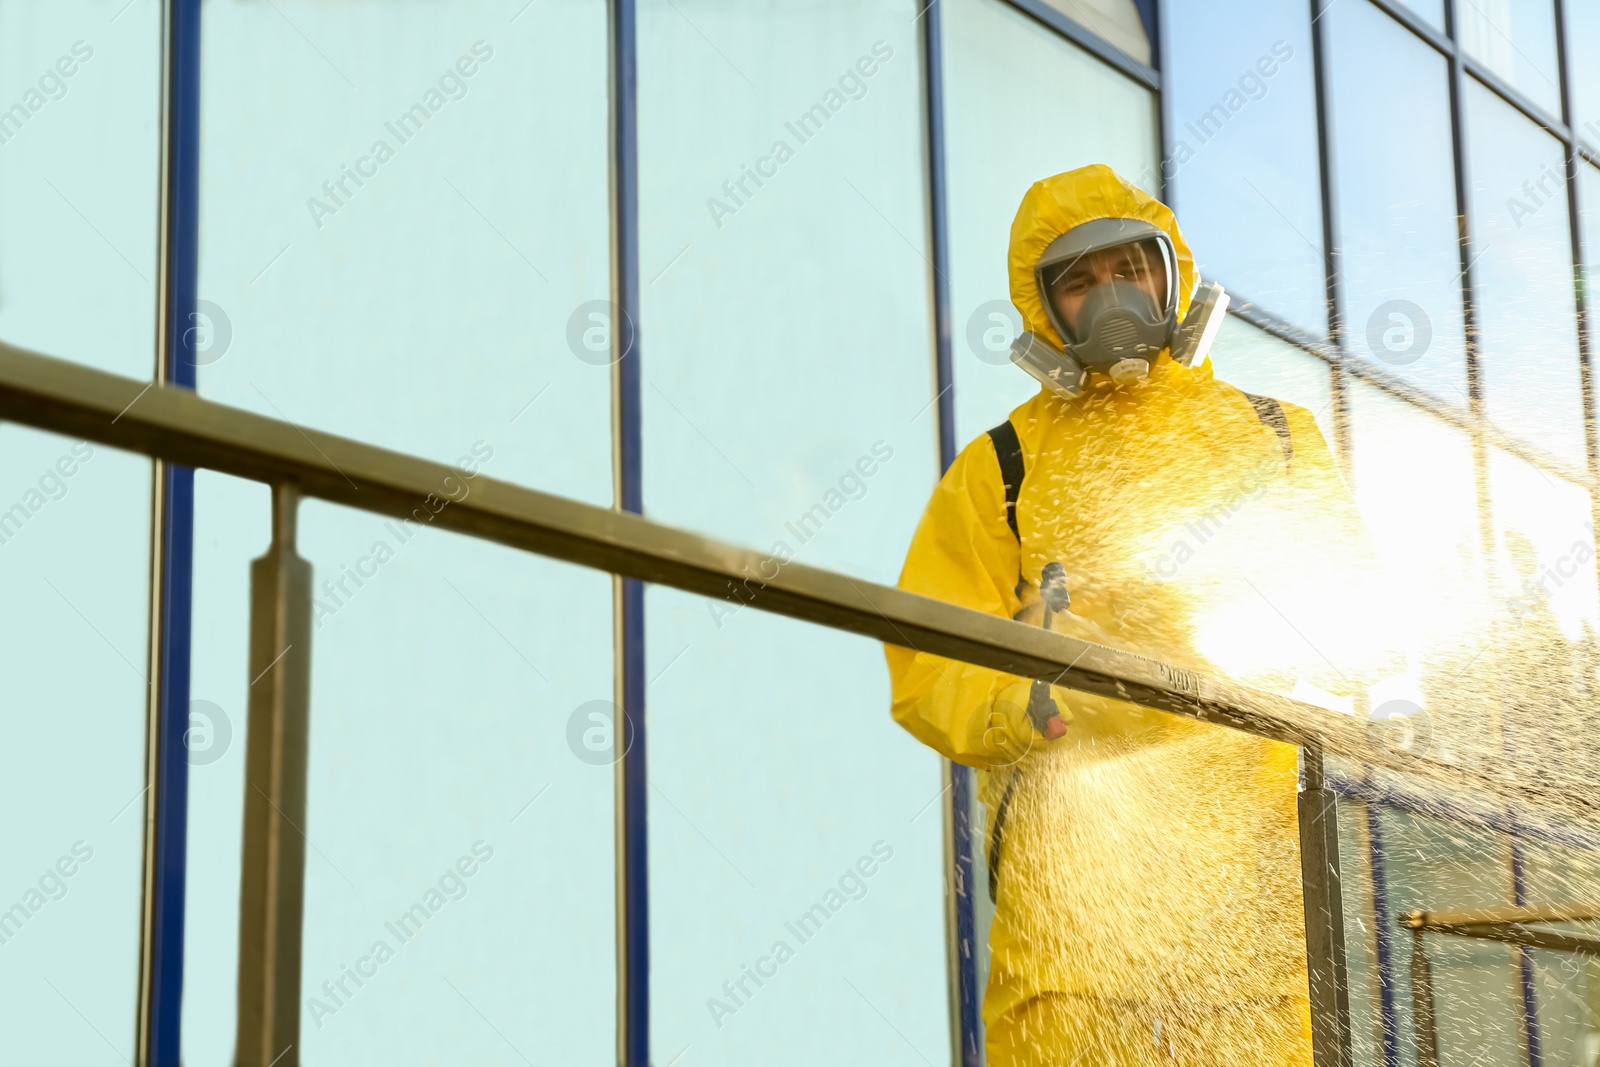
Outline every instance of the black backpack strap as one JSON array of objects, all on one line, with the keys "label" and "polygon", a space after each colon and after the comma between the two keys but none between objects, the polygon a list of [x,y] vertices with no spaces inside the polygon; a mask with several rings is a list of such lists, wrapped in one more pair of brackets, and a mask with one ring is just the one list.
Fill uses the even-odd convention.
[{"label": "black backpack strap", "polygon": [[1020,546],[1021,541],[1017,514],[1017,506],[1021,487],[1025,474],[1025,465],[1019,439],[1015,429],[1008,419],[987,432],[995,448],[1006,496],[1007,521]]},{"label": "black backpack strap", "polygon": [[[1026,470],[1020,442],[1014,427],[1008,419],[987,432],[994,444],[1005,493],[1008,524],[1020,547],[1021,541],[1017,512],[1018,501]],[[988,889],[991,902],[995,901],[998,887],[998,873],[1002,856],[1006,818],[1019,775],[1014,768],[1006,785],[1004,794],[997,808],[987,853]],[[1016,590],[1020,596],[1026,584],[1020,573]]]},{"label": "black backpack strap", "polygon": [[1291,468],[1294,455],[1294,447],[1286,415],[1281,403],[1275,399],[1245,392],[1241,394],[1246,398],[1254,409],[1259,420],[1274,431],[1278,436],[1283,452],[1285,469]]}]

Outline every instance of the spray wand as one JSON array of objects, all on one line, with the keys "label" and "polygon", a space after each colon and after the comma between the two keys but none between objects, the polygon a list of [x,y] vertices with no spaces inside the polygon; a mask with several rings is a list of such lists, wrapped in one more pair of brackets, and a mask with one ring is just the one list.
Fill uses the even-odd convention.
[{"label": "spray wand", "polygon": [[[1067,612],[1071,599],[1064,566],[1058,561],[1051,561],[1041,570],[1040,591],[1043,610],[1043,629],[1052,630],[1053,616],[1058,612]],[[1060,712],[1050,694],[1050,685],[1036,678],[1031,685],[1028,712],[1031,721],[1040,734],[1048,738],[1052,736],[1048,728],[1050,720],[1059,718]]]}]

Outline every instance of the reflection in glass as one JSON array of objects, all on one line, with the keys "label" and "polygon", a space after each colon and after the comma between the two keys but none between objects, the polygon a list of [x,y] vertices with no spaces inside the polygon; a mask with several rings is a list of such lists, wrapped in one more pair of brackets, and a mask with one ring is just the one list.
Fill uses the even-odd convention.
[{"label": "reflection in glass", "polygon": [[1209,355],[1217,377],[1248,392],[1299,405],[1311,412],[1325,440],[1333,441],[1333,412],[1328,364],[1322,360],[1231,315],[1224,323]]},{"label": "reflection in glass", "polygon": [[[1420,386],[1447,403],[1465,405],[1466,375],[1447,63],[1443,57],[1366,0],[1353,0],[1327,8],[1329,68],[1333,96],[1340,234],[1340,264],[1344,279],[1349,350]],[[1404,121],[1397,121],[1393,102],[1406,100]]]},{"label": "reflection in glass", "polygon": [[1446,0],[1401,0],[1403,6],[1419,16],[1442,33],[1445,27],[1445,6]]},{"label": "reflection in glass", "polygon": [[1571,788],[1581,784],[1593,791],[1600,781],[1590,756],[1600,719],[1600,649],[1600,597],[1596,585],[1593,526],[1589,495],[1582,488],[1557,479],[1506,453],[1490,451],[1490,475],[1503,609],[1495,641],[1475,669],[1491,673],[1498,680],[1498,711],[1503,720],[1505,751],[1513,760]]},{"label": "reflection in glass", "polygon": [[0,0],[0,283],[0,341],[131,377],[150,378],[154,364],[161,125],[161,4],[128,5],[124,0]]},{"label": "reflection in glass", "polygon": [[598,503],[610,503],[610,370],[604,350],[609,316],[606,6],[598,0],[511,8],[492,0],[396,7],[375,0],[330,4],[307,0],[215,0],[203,18],[199,293],[211,332],[198,377],[202,396],[449,463],[478,436],[502,447],[494,476]]},{"label": "reflection in glass", "polygon": [[1593,57],[1600,53],[1600,5],[1581,3],[1569,3],[1563,6],[1567,29],[1568,59],[1566,68],[1572,94],[1572,113],[1569,117],[1577,136],[1588,143],[1592,150],[1600,150],[1600,64],[1593,63]]},{"label": "reflection in glass", "polygon": [[[1531,950],[1529,954],[1535,978],[1534,986],[1541,1046],[1548,1063],[1593,1063],[1600,1052],[1600,959],[1582,954]],[[1593,938],[1600,929],[1596,923],[1582,924],[1582,932]]]},{"label": "reflection in glass", "polygon": [[1584,464],[1583,428],[1568,208],[1560,144],[1474,80],[1467,80],[1468,169],[1472,179],[1471,223],[1476,259],[1473,268],[1480,321],[1483,378],[1487,416],[1503,431],[1530,441],[1573,464]]},{"label": "reflection in glass", "polygon": [[1574,641],[1600,622],[1593,558],[1594,531],[1589,496],[1582,488],[1552,476],[1496,448],[1490,452],[1490,480],[1503,577],[1510,596],[1523,597],[1548,608],[1566,639]]},{"label": "reflection in glass", "polygon": [[1152,56],[1151,44],[1135,0],[1044,0],[1047,4],[1100,36],[1125,55],[1142,63],[1150,64]]},{"label": "reflection in glass", "polygon": [[[1536,979],[1535,1000],[1542,1045],[1549,1063],[1592,1063],[1600,1049],[1600,959],[1575,954],[1537,950],[1530,953]],[[1569,834],[1555,840],[1543,835],[1524,837],[1519,852],[1526,903],[1537,906],[1567,907],[1600,902],[1600,840],[1586,835],[1578,840]],[[1556,928],[1591,938],[1600,938],[1600,922],[1564,923]]]},{"label": "reflection in glass", "polygon": [[[1379,963],[1387,958],[1388,942],[1382,955],[1378,952],[1377,897],[1373,880],[1373,856],[1368,824],[1367,801],[1340,794],[1335,803],[1339,853],[1339,871],[1350,1015],[1351,1061],[1362,1066],[1383,1063],[1384,1022],[1383,995],[1386,968]],[[1330,758],[1326,763],[1334,774],[1344,770],[1339,761]]]},{"label": "reflection in glass", "polygon": [[1455,758],[1463,747],[1482,752],[1489,744],[1476,713],[1463,715],[1460,671],[1481,652],[1486,627],[1493,613],[1479,543],[1476,478],[1470,441],[1465,434],[1428,413],[1355,380],[1348,384],[1351,426],[1353,490],[1365,524],[1385,569],[1384,613],[1400,618],[1393,635],[1404,664],[1369,693],[1373,715],[1418,709],[1429,716],[1432,749],[1444,758]]},{"label": "reflection in glass", "polygon": [[[1598,652],[1591,631],[1597,610],[1588,495],[1514,458],[1491,451],[1489,478],[1495,548],[1488,560],[1482,547],[1473,456],[1468,436],[1429,414],[1354,380],[1349,400],[1355,496],[1385,570],[1384,595],[1371,606],[1370,618],[1397,617],[1393,633],[1403,668],[1370,689],[1367,702],[1386,748],[1517,780],[1519,800],[1334,759],[1334,786],[1349,795],[1338,805],[1353,1045],[1358,1063],[1405,1062],[1415,1046],[1411,958],[1418,941],[1398,920],[1408,911],[1593,900],[1594,877],[1578,877],[1583,857],[1567,851],[1538,871],[1522,861],[1553,828],[1566,841],[1578,833],[1599,844],[1587,739],[1595,735]],[[1584,1005],[1592,994],[1585,966],[1539,958],[1525,976],[1515,952],[1493,942],[1425,932],[1420,939],[1433,969],[1433,1002],[1441,1063],[1520,1062],[1527,1009],[1549,1024],[1547,1051],[1582,1047],[1593,1027]],[[1519,841],[1506,829],[1527,828]]]},{"label": "reflection in glass", "polygon": [[1225,0],[1209,4],[1173,4],[1168,12],[1174,54],[1167,60],[1176,121],[1171,158],[1162,165],[1177,189],[1177,210],[1203,276],[1223,282],[1234,296],[1321,336],[1327,327],[1316,113],[1308,4],[1262,5],[1252,0]]},{"label": "reflection in glass", "polygon": [[138,985],[145,816],[145,725],[147,720],[151,462],[67,437],[0,423],[0,605],[0,678],[4,678],[4,746],[0,754],[0,811],[7,813],[0,856],[0,1002],[5,1004],[0,1056],[7,1063],[113,1063],[132,1060]]},{"label": "reflection in glass", "polygon": [[[1405,701],[1416,715],[1403,728],[1424,754],[1516,785],[1516,797],[1394,773],[1342,769],[1342,788],[1379,805],[1343,805],[1345,904],[1375,892],[1347,930],[1355,1037],[1384,1044],[1385,984],[1390,990],[1400,1050],[1414,1042],[1411,956],[1419,940],[1397,922],[1406,911],[1595,902],[1592,848],[1600,842],[1591,743],[1599,719],[1600,655],[1593,630],[1598,617],[1588,494],[1495,449],[1489,452],[1489,482],[1494,550],[1486,564],[1478,545],[1471,455],[1464,435],[1369,389],[1355,387],[1351,399],[1358,499],[1390,573],[1392,596],[1382,610],[1401,613],[1410,670],[1385,692],[1373,690],[1374,717]],[[1584,965],[1538,953],[1524,972],[1519,952],[1493,942],[1430,931],[1420,937],[1433,969],[1433,998],[1441,1062],[1516,1062],[1529,1013],[1550,1026],[1548,1049],[1581,1047],[1592,1027],[1583,1008],[1591,988]]]},{"label": "reflection in glass", "polygon": [[[1376,571],[1333,455],[1334,416],[1329,369],[1324,361],[1231,315],[1212,346],[1211,361],[1216,377],[1260,399],[1269,397],[1284,404],[1291,457],[1288,471],[1264,470],[1289,475],[1281,483],[1270,479],[1267,491],[1244,489],[1244,501],[1215,532],[1203,517],[1188,525],[1183,545],[1193,544],[1193,561],[1184,564],[1177,584],[1188,586],[1200,649],[1220,669],[1254,685],[1348,712],[1352,710],[1353,679],[1373,669],[1390,654],[1380,628],[1357,620],[1365,612],[1361,594]],[[1188,506],[1202,512],[1205,505],[1190,501]]]},{"label": "reflection in glass", "polygon": [[[1581,955],[1509,947],[1499,942],[1438,931],[1415,932],[1403,921],[1408,912],[1514,907],[1594,910],[1600,840],[1593,817],[1541,820],[1533,807],[1442,795],[1419,778],[1385,774],[1363,780],[1341,777],[1338,787],[1354,795],[1338,804],[1354,1063],[1384,1063],[1386,1048],[1407,1063],[1417,1040],[1415,1008],[1424,991],[1413,986],[1413,955],[1420,944],[1432,971],[1432,1005],[1441,1064],[1519,1063],[1529,1033],[1541,1044],[1545,1063],[1591,1063],[1596,1032],[1595,968]],[[1600,924],[1530,922],[1524,927],[1596,937]]]},{"label": "reflection in glass", "polygon": [[[1039,391],[1038,385],[1009,362],[1010,346],[1022,327],[1009,297],[1007,251],[1011,224],[1025,190],[1037,180],[1093,163],[1104,163],[1147,192],[1158,193],[1155,95],[1009,5],[985,0],[949,0],[943,5],[946,148],[950,200],[951,312],[957,438],[962,442],[998,423],[1010,410]],[[1059,101],[1093,99],[1094,107],[1061,108]]]},{"label": "reflection in glass", "polygon": [[[1376,809],[1375,861],[1383,866],[1388,922],[1409,911],[1483,907],[1512,904],[1505,837],[1469,820],[1448,819],[1384,805]],[[1522,1007],[1519,977],[1505,945],[1426,932],[1423,943],[1432,968],[1434,1009],[1440,1064],[1520,1062]],[[1393,924],[1390,929],[1392,953],[1389,963],[1401,1048],[1414,1048],[1411,972],[1413,935]]]},{"label": "reflection in glass", "polygon": [[1584,250],[1583,272],[1588,314],[1600,313],[1600,169],[1589,165],[1580,165],[1578,169],[1579,180],[1581,236]]},{"label": "reflection in glass", "polygon": [[1555,12],[1552,0],[1459,0],[1457,10],[1460,21],[1458,35],[1465,53],[1482,63],[1503,80],[1558,118],[1561,110],[1555,27]]}]

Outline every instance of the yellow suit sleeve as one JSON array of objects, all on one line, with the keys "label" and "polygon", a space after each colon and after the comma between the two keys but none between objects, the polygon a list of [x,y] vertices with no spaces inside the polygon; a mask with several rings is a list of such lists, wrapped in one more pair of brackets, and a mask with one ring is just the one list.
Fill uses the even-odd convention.
[{"label": "yellow suit sleeve", "polygon": [[[937,486],[916,530],[898,585],[904,590],[1010,619],[1020,605],[1014,590],[1018,579],[1019,546],[1007,523],[1004,489],[993,444],[986,434],[965,448]],[[1031,680],[894,645],[885,645],[892,687],[892,714],[913,736],[956,762],[980,768],[995,768],[1013,764],[1039,739],[1026,714]],[[1059,689],[1052,691],[1065,715]]]}]

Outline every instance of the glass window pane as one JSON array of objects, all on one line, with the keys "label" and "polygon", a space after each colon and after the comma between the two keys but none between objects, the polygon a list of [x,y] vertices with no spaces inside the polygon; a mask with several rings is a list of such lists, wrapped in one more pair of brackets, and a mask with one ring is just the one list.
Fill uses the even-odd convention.
[{"label": "glass window pane", "polygon": [[1501,625],[1478,667],[1497,680],[1505,752],[1520,765],[1559,778],[1571,787],[1600,788],[1600,766],[1592,757],[1600,704],[1596,699],[1600,602],[1595,569],[1592,515],[1588,493],[1499,450],[1490,451],[1490,476],[1503,600]]},{"label": "glass window pane", "polygon": [[[760,548],[777,568],[791,558],[892,583],[936,471],[916,3],[906,0],[840,6],[818,0],[771,11],[702,0],[640,4],[641,157],[646,511],[654,518]],[[778,619],[734,603],[651,589],[645,598],[650,732],[652,1043],[656,1059],[719,1063],[804,1063],[861,1058],[907,1064],[949,1055],[943,914],[943,836],[938,802],[911,820],[942,789],[940,761],[891,722],[881,647],[860,638]],[[845,873],[881,841],[891,858],[812,946],[785,931],[828,893],[857,895]],[[779,938],[797,957],[773,963]],[[743,978],[746,965],[774,990]]]},{"label": "glass window pane", "polygon": [[[1452,586],[1463,596],[1462,580],[1480,573],[1476,481],[1470,440],[1465,433],[1429,413],[1357,380],[1348,384],[1351,421],[1355,492],[1364,520],[1380,550],[1390,557],[1394,569],[1419,577],[1426,592],[1419,601],[1448,603]],[[1453,608],[1440,612],[1445,618],[1457,614],[1459,609]]]},{"label": "glass window pane", "polygon": [[[203,45],[201,298],[211,302],[212,347],[201,356],[200,391],[210,398],[450,463],[475,456],[485,474],[601,503],[611,502],[609,355],[586,343],[609,324],[605,5],[597,2],[509,9],[499,4],[418,5],[218,2],[207,4]],[[371,1041],[392,1057],[465,1040],[483,1057],[509,1054],[444,977],[526,1049],[474,984],[568,1011],[571,1059],[594,1061],[612,1056],[614,966],[588,963],[612,939],[610,787],[582,799],[592,813],[552,831],[579,884],[595,888],[564,933],[504,919],[529,939],[529,957],[584,959],[571,983],[502,959],[496,972],[467,950],[487,922],[504,915],[506,885],[541,885],[515,836],[536,825],[531,812],[508,831],[490,810],[529,782],[462,749],[465,734],[438,741],[450,769],[405,774],[436,785],[438,803],[408,844],[356,831],[384,807],[321,807],[353,783],[400,811],[419,797],[392,798],[400,779],[377,777],[379,757],[403,767],[436,715],[483,736],[504,737],[530,773],[540,770],[576,706],[611,692],[609,580],[579,586],[512,559],[499,585],[481,576],[495,565],[467,550],[437,550],[399,525],[307,504],[301,530],[323,602],[312,698],[311,820],[328,828],[311,838],[366,896],[308,852],[306,997],[368,952],[403,893],[417,894],[480,835],[507,860],[506,877],[432,953],[396,955],[396,973],[331,1018],[303,1003],[307,1060],[348,1061],[376,1018],[391,1020]],[[264,549],[269,510],[262,487],[202,474],[197,478],[194,693],[234,725],[234,749],[193,773],[188,877],[208,895],[189,894],[184,1020],[185,1063],[230,1064],[233,1051],[249,561]],[[446,670],[416,652],[467,641],[510,664],[473,674],[450,707],[440,706]],[[502,594],[540,605],[561,600],[574,625],[551,631],[553,613],[491,607]],[[478,768],[494,804],[468,805],[457,770]],[[400,648],[417,672],[362,673]],[[387,705],[400,733],[384,733],[390,720],[337,711]],[[332,514],[328,549],[317,550],[318,514]],[[584,668],[557,675],[536,648]],[[438,608],[375,609],[390,595]],[[357,743],[357,731],[383,735],[395,749]],[[389,552],[376,582],[353,579]],[[563,687],[548,693],[529,660]],[[436,641],[418,610],[446,628]],[[351,866],[386,870],[366,883]]]},{"label": "glass window pane", "polygon": [[1146,30],[1134,0],[1045,0],[1046,4],[1102,37],[1125,55],[1147,65],[1151,62],[1151,46]]},{"label": "glass window pane", "polygon": [[1503,557],[1500,561],[1510,594],[1526,597],[1550,609],[1567,640],[1577,640],[1587,627],[1600,626],[1600,612],[1593,560],[1593,525],[1589,494],[1582,488],[1557,478],[1499,449],[1490,450],[1490,482],[1496,529]]},{"label": "glass window pane", "polygon": [[1352,1063],[1364,1065],[1381,1064],[1384,1028],[1383,1007],[1385,976],[1378,947],[1371,841],[1366,801],[1339,795],[1335,806],[1339,837],[1339,869],[1344,924]]},{"label": "glass window pane", "polygon": [[396,7],[373,0],[350,2],[217,0],[206,5],[202,54],[200,299],[211,329],[199,376],[200,393],[212,399],[451,463],[475,436],[504,446],[494,475],[599,503],[611,502],[609,356],[590,350],[609,291],[606,14],[599,0],[514,8],[489,0]]},{"label": "glass window pane", "polygon": [[[1531,953],[1535,974],[1539,1030],[1546,1063],[1592,1063],[1600,1049],[1600,959],[1567,953],[1536,951]],[[1563,835],[1565,841],[1527,836],[1519,843],[1526,902],[1532,905],[1557,906],[1588,903],[1600,899],[1600,841],[1584,835]],[[1560,928],[1592,938],[1600,937],[1600,923],[1563,924]]]},{"label": "glass window pane", "polygon": [[1402,0],[1402,6],[1409,9],[1442,33],[1445,28],[1445,0]]},{"label": "glass window pane", "polygon": [[1172,4],[1168,10],[1174,51],[1167,64],[1174,104],[1171,158],[1163,162],[1163,172],[1177,187],[1176,207],[1203,276],[1223,282],[1238,301],[1252,303],[1318,335],[1327,333],[1326,294],[1309,4],[1262,5],[1251,0],[1226,0],[1216,4]]},{"label": "glass window pane", "polygon": [[[765,550],[784,542],[802,561],[892,582],[898,564],[893,547],[908,541],[921,500],[937,471],[931,369],[917,42],[912,0],[842,8],[816,0],[786,13],[781,33],[766,12],[716,3],[655,0],[640,7],[640,80],[653,87],[640,101],[643,317],[650,323],[643,369],[645,507],[652,518]],[[686,113],[705,119],[685,127]]]},{"label": "glass window pane", "polygon": [[[1387,918],[1391,924],[1405,911],[1495,906],[1511,903],[1511,884],[1505,837],[1475,825],[1380,805],[1378,811],[1379,848],[1386,881]],[[1439,934],[1423,935],[1431,966],[1440,1064],[1521,1063],[1522,1006],[1519,978],[1504,944]],[[1414,1048],[1410,969],[1414,935],[1391,926],[1391,972],[1401,1048]]]},{"label": "glass window pane", "polygon": [[1585,313],[1588,317],[1591,347],[1600,339],[1595,328],[1596,317],[1600,315],[1600,170],[1592,166],[1580,164],[1578,168],[1581,233],[1580,238],[1585,253],[1581,272],[1585,297]]},{"label": "glass window pane", "polygon": [[1368,700],[1374,730],[1385,736],[1398,728],[1397,741],[1409,753],[1418,748],[1439,758],[1479,766],[1496,763],[1504,756],[1499,707],[1506,691],[1503,679],[1517,672],[1499,650],[1506,639],[1506,599],[1485,562],[1478,512],[1478,482],[1469,437],[1448,423],[1358,381],[1350,385],[1350,427],[1354,441],[1355,499],[1384,566],[1384,614],[1395,623],[1387,632],[1396,652],[1391,669],[1371,687]]},{"label": "glass window pane", "polygon": [[[1366,0],[1352,0],[1327,8],[1329,72],[1335,109],[1333,125],[1341,237],[1340,264],[1344,279],[1349,351],[1380,365],[1453,405],[1466,405],[1466,380],[1459,252],[1447,62],[1443,57]],[[1406,100],[1404,121],[1396,121],[1395,100]]]},{"label": "glass window pane", "polygon": [[[1021,329],[1021,319],[1010,300],[1007,268],[1010,228],[1024,193],[1037,180],[1093,163],[1105,163],[1147,192],[1158,193],[1155,96],[1008,4],[985,0],[945,0],[942,6],[951,266],[951,313],[957,438],[964,441],[998,423],[1010,410],[1039,391],[1036,382],[1009,362],[1010,345]],[[1094,99],[1094,106],[1063,109],[1058,101]]]},{"label": "glass window pane", "polygon": [[[597,710],[607,726],[613,682],[610,576],[403,522],[309,500],[300,507],[300,553],[314,567],[314,606],[300,1059],[311,1066],[369,1061],[517,1063],[542,1056],[564,1063],[602,1064],[616,1055],[612,753],[591,751],[582,737]],[[184,1014],[185,1063],[229,1065],[234,1045],[241,806],[244,790],[248,565],[266,546],[267,490],[259,485],[202,473],[198,491],[195,697],[216,720],[230,725],[233,743],[192,773],[189,922]]]},{"label": "glass window pane", "polygon": [[136,1020],[143,879],[152,464],[147,459],[11,424],[0,424],[0,604],[0,675],[6,683],[4,769],[0,776],[0,809],[9,813],[0,860],[0,996],[6,1005],[0,1055],[7,1063],[131,1063]]},{"label": "glass window pane", "polygon": [[1567,3],[1564,12],[1567,24],[1568,59],[1566,67],[1572,95],[1572,122],[1576,134],[1594,149],[1600,149],[1600,65],[1591,60],[1600,50],[1600,4]]},{"label": "glass window pane", "polygon": [[[320,1067],[373,1059],[511,1063],[538,1056],[560,1063],[608,1064],[615,1056],[614,831],[612,754],[571,745],[572,723],[596,707],[609,712],[613,685],[611,577],[474,540],[452,536],[311,502],[302,508],[303,553],[316,569],[323,624],[316,632],[307,832],[305,951],[302,1062]],[[355,989],[340,982],[344,967],[375,951],[381,941],[395,952],[366,986]],[[341,577],[381,566],[377,579],[360,588]],[[451,878],[463,859],[480,861],[477,877]],[[393,545],[394,559],[377,564],[377,544]],[[433,913],[416,932],[418,904]]]},{"label": "glass window pane", "polygon": [[1561,145],[1475,81],[1467,79],[1468,168],[1472,179],[1471,221],[1476,261],[1473,267],[1480,323],[1486,413],[1503,431],[1528,440],[1575,465],[1585,463],[1569,221]]},{"label": "glass window pane", "polygon": [[1600,169],[1587,165],[1581,165],[1578,170],[1579,180],[1581,235],[1584,251],[1583,272],[1588,313],[1592,315],[1600,311]]},{"label": "glass window pane", "polygon": [[[1531,950],[1529,954],[1534,972],[1534,992],[1542,1054],[1546,1063],[1592,1064],[1600,1053],[1600,959],[1573,953]],[[1593,938],[1600,928],[1587,923],[1583,932]]]},{"label": "glass window pane", "polygon": [[[1519,764],[1563,789],[1582,789],[1592,797],[1600,783],[1594,752],[1600,693],[1600,598],[1597,594],[1591,503],[1587,492],[1500,451],[1490,451],[1490,475],[1507,621],[1487,658],[1499,675],[1505,751]],[[1524,902],[1543,906],[1589,904],[1600,899],[1600,869],[1592,820],[1577,820],[1560,811],[1534,811],[1523,813],[1533,832],[1519,844]],[[1534,997],[1548,1062],[1580,1062],[1593,1056],[1600,1014],[1594,970],[1580,958],[1552,952],[1533,952]],[[1566,927],[1591,937],[1600,935],[1600,924]]]},{"label": "glass window pane", "polygon": [[1459,0],[1458,9],[1460,42],[1465,52],[1485,65],[1495,74],[1557,118],[1562,116],[1556,46],[1554,6],[1552,0]]},{"label": "glass window pane", "polygon": [[911,738],[892,720],[882,646],[859,637],[660,588],[647,590],[649,702],[652,1037],[656,1062],[668,1062],[690,1047],[693,1059],[707,1064],[857,1062],[915,1065],[949,1059],[943,890],[942,773],[937,755]]},{"label": "glass window pane", "polygon": [[1585,310],[1589,323],[1591,347],[1600,339],[1596,331],[1596,317],[1600,315],[1600,169],[1582,163],[1578,166],[1580,219],[1581,227],[1580,238],[1583,249],[1582,279],[1585,298]]},{"label": "glass window pane", "polygon": [[1330,372],[1326,362],[1233,316],[1228,316],[1213,345],[1210,356],[1217,377],[1245,391],[1297,404],[1312,413],[1326,441],[1330,443],[1334,440]]},{"label": "glass window pane", "polygon": [[162,5],[121,0],[5,0],[0,3],[0,234],[0,340],[134,378],[150,378],[154,366],[158,271]]},{"label": "glass window pane", "polygon": [[1492,600],[1483,566],[1478,517],[1477,477],[1469,437],[1434,415],[1358,381],[1349,382],[1354,491],[1364,524],[1383,563],[1388,613],[1401,620],[1393,632],[1398,660],[1395,671],[1372,689],[1368,701],[1375,718],[1387,718],[1411,706],[1427,713],[1427,743],[1440,758],[1451,759],[1497,751],[1498,739],[1489,728],[1485,708],[1492,701],[1467,670],[1482,657],[1489,625],[1500,606]]}]

